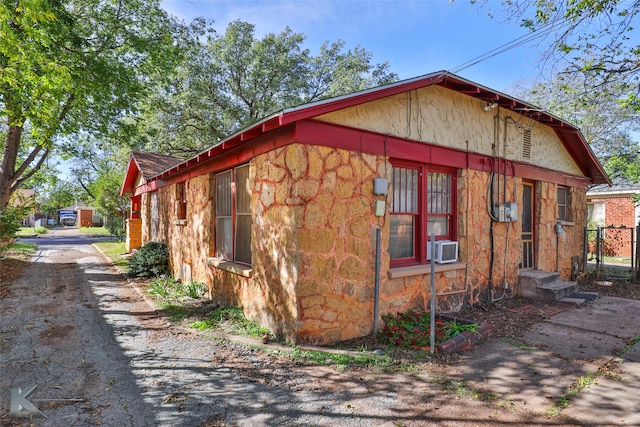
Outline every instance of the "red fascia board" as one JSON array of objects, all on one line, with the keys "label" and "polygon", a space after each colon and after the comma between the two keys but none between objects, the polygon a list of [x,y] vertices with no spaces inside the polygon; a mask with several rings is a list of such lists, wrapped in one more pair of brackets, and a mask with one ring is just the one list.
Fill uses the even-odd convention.
[{"label": "red fascia board", "polygon": [[443,80],[443,76],[439,74],[401,84],[352,96],[338,99],[332,102],[331,101],[289,112],[285,111],[282,115],[281,124],[287,124],[301,120],[307,119],[334,111],[351,107],[406,92],[436,84]]},{"label": "red fascia board", "polygon": [[597,159],[580,134],[578,129],[571,127],[557,128],[554,129],[558,137],[562,142],[564,146],[574,159],[585,175],[589,176],[593,184],[606,184],[611,185],[611,181]]},{"label": "red fascia board", "polygon": [[278,116],[272,118],[263,123],[262,122],[261,128],[262,126],[262,132],[265,133],[275,129],[281,126],[282,124],[282,115],[278,115]]},{"label": "red fascia board", "polygon": [[225,147],[221,144],[208,151],[208,158],[200,162],[195,162],[188,167],[186,162],[152,179],[147,183],[136,188],[134,194],[140,194],[158,189],[176,182],[182,182],[188,179],[208,173],[216,173],[247,162],[256,156],[291,143],[294,139],[294,124],[276,130],[260,137],[244,143],[237,141],[232,145]]},{"label": "red fascia board", "polygon": [[583,188],[588,188],[590,182],[587,178],[564,174],[537,166],[519,163],[515,163],[515,175],[521,177],[524,179],[542,181],[568,186]]},{"label": "red fascia board", "polygon": [[261,136],[264,132],[262,123],[261,125],[251,128],[245,132],[241,133],[240,136],[240,141],[246,141]]},{"label": "red fascia board", "polygon": [[122,185],[120,191],[120,196],[122,197],[128,193],[133,193],[133,188],[136,179],[139,173],[139,167],[133,156],[131,156],[128,163],[127,167],[125,171],[125,177]]},{"label": "red fascia board", "polygon": [[487,172],[507,170],[508,174],[528,179],[536,179],[560,184],[586,188],[590,183],[588,178],[566,174],[541,167],[504,159],[493,159],[491,156],[400,138],[314,120],[305,120],[297,123],[295,142],[326,146],[386,156],[398,159],[415,161],[450,167],[475,169]]}]

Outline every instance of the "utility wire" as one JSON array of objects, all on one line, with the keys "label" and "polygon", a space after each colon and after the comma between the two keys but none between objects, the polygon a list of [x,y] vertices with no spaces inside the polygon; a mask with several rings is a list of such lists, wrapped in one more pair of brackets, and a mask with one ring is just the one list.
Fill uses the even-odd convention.
[{"label": "utility wire", "polygon": [[566,19],[561,19],[563,20],[551,22],[542,27],[538,30],[524,35],[517,38],[494,49],[470,60],[452,69],[451,72],[455,74],[474,65],[505,52],[537,39],[545,37],[553,31],[561,29],[569,25],[571,23]]}]

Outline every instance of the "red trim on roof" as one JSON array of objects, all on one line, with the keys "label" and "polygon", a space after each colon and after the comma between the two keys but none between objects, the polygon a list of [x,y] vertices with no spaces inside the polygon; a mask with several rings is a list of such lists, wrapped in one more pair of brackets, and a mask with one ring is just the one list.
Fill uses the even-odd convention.
[{"label": "red trim on roof", "polygon": [[[568,151],[582,169],[585,175],[591,179],[592,183],[610,183],[609,178],[577,128],[533,106],[514,98],[443,71],[340,97],[308,104],[300,107],[284,110],[280,114],[269,117],[248,127],[232,136],[203,153],[155,177],[164,179],[207,162],[211,159],[249,144],[253,145],[270,133],[290,124],[297,123],[296,133],[305,131],[306,124],[301,122],[323,114],[392,96],[435,84],[473,97],[492,104],[496,103],[501,107],[530,118],[554,129]],[[423,143],[413,141],[400,143],[407,152],[422,151],[420,147],[412,147]],[[330,137],[331,146],[336,146],[336,141],[341,141],[335,134]],[[313,140],[322,145],[328,145],[326,141],[314,136]],[[403,139],[387,137],[399,141]],[[339,131],[334,126],[333,131]],[[351,149],[358,150],[357,146]]]},{"label": "red trim on roof", "polygon": [[494,170],[506,170],[508,174],[528,179],[536,179],[563,185],[585,188],[589,187],[590,181],[584,177],[568,174],[515,161],[502,159],[494,160],[490,156],[418,141],[385,135],[360,129],[313,120],[307,120],[296,123],[296,142],[314,145],[327,146],[379,155],[384,155],[398,159],[417,161],[442,166],[480,170],[487,172]]}]

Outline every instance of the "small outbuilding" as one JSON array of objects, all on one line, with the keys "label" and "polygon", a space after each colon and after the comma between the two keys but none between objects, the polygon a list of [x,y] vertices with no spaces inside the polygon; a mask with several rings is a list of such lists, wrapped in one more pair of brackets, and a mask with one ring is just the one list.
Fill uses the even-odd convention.
[{"label": "small outbuilding", "polygon": [[[130,249],[150,241],[165,241],[169,247],[171,270],[180,280],[207,283],[211,298],[223,305],[241,305],[245,315],[292,342],[332,343],[370,334],[384,313],[429,309],[431,274],[434,270],[438,312],[454,312],[466,305],[518,295],[520,273],[533,270],[551,271],[568,280],[582,257],[583,231],[587,216],[586,190],[590,185],[611,183],[578,129],[533,105],[444,71],[436,73],[285,110],[262,119],[188,160],[132,152],[121,193],[131,195],[132,209],[127,233],[140,235]],[[430,238],[437,240],[432,251]]]}]

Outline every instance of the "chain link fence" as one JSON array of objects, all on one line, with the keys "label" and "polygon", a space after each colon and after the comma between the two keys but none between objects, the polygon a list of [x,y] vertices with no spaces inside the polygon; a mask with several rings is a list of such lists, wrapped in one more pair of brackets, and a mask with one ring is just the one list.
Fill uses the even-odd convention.
[{"label": "chain link fence", "polygon": [[637,276],[640,266],[638,258],[640,251],[640,227],[622,227],[606,226],[608,227],[585,228],[584,263],[587,273],[594,274],[597,278],[617,280],[637,280]]}]

